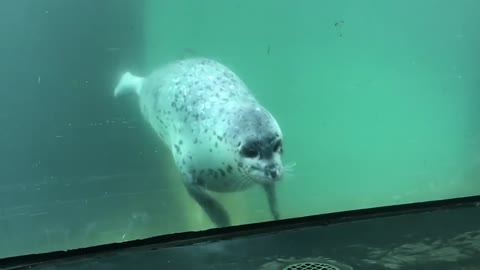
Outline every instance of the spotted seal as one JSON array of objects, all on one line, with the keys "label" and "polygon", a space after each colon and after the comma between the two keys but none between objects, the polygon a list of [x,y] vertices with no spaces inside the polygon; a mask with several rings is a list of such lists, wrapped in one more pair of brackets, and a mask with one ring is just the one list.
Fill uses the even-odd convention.
[{"label": "spotted seal", "polygon": [[230,218],[224,207],[207,192],[232,192],[244,190],[255,184],[260,184],[265,190],[268,203],[273,219],[279,219],[275,183],[282,178],[284,167],[282,161],[283,150],[281,130],[278,123],[269,111],[259,104],[243,81],[230,69],[217,61],[206,58],[190,58],[171,62],[157,69],[146,77],[140,77],[128,72],[123,74],[114,91],[115,97],[131,93],[138,95],[140,107],[143,116],[170,150],[173,156],[175,163],[183,178],[184,185],[190,195],[203,209],[217,227],[230,226]]}]

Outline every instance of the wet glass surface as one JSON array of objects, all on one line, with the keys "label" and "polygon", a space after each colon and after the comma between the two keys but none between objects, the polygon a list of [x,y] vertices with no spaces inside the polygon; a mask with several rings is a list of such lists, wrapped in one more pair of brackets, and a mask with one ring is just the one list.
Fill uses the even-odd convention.
[{"label": "wet glass surface", "polygon": [[[121,74],[128,70],[143,76],[151,73],[155,68],[175,59],[199,56],[213,58],[230,67],[246,84],[262,104],[272,112],[284,132],[284,163],[290,169],[277,187],[280,218],[289,218],[380,206],[467,196],[480,194],[480,71],[479,53],[480,43],[480,0],[391,0],[327,0],[323,1],[249,0],[2,0],[0,8],[0,172],[0,258],[92,246],[212,228],[213,224],[185,189],[171,154],[145,120],[135,97],[114,98],[113,92]],[[233,225],[261,223],[272,219],[262,188],[255,186],[242,192],[212,195],[227,209]],[[267,248],[276,250],[277,243]]]},{"label": "wet glass surface", "polygon": [[35,267],[35,269],[96,269],[100,270],[115,269],[231,269],[248,269],[269,270],[294,269],[308,263],[312,265],[323,265],[327,270],[380,269],[473,270],[480,265],[480,201],[477,197],[478,203],[470,203],[464,207],[454,207],[420,213],[413,212],[389,217],[380,217],[373,219],[359,219],[353,222],[339,223],[334,222],[330,225],[312,226],[298,227],[270,233],[266,230],[261,233],[247,233],[243,236],[220,240],[216,237],[203,239],[193,245],[177,244],[170,247],[162,247],[154,245],[103,254],[99,252],[88,257],[61,262],[52,262]]}]

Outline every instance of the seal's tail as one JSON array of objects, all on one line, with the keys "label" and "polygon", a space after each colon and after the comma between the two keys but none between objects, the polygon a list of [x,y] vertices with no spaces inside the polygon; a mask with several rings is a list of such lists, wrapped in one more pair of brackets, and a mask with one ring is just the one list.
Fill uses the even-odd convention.
[{"label": "seal's tail", "polygon": [[139,94],[142,88],[144,79],[140,77],[134,75],[129,72],[125,72],[122,76],[114,91],[114,96],[117,97],[123,95],[129,94],[134,92],[137,94]]}]

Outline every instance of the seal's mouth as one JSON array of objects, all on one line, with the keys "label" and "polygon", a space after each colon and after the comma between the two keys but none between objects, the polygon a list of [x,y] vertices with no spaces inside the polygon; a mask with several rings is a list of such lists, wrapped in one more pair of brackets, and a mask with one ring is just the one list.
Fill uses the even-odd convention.
[{"label": "seal's mouth", "polygon": [[273,167],[269,168],[265,168],[264,171],[265,176],[270,179],[274,181],[276,181],[280,180],[281,176],[281,172],[279,168],[277,167]]},{"label": "seal's mouth", "polygon": [[272,182],[276,182],[282,179],[283,173],[280,167],[272,165],[270,165],[263,168],[256,166],[254,166],[250,167],[249,174],[257,181],[263,183]]}]

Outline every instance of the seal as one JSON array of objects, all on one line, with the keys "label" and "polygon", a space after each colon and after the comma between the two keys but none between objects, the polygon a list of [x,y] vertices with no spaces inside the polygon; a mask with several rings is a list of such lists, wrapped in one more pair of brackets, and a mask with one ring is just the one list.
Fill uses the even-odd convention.
[{"label": "seal", "polygon": [[190,195],[202,208],[217,227],[231,226],[229,215],[225,209],[209,192],[234,192],[244,190],[256,184],[260,185],[264,188],[272,217],[276,220],[280,219],[275,185],[282,178],[284,170],[282,159],[283,153],[283,137],[278,122],[265,107],[261,106],[244,82],[230,69],[217,61],[208,58],[194,57],[170,62],[158,68],[146,77],[139,77],[127,71],[121,77],[114,91],[114,97],[135,93],[139,98],[139,103],[142,114],[161,140],[170,150],[176,165],[182,176],[184,185]]}]

